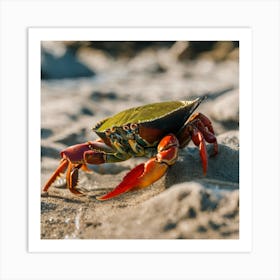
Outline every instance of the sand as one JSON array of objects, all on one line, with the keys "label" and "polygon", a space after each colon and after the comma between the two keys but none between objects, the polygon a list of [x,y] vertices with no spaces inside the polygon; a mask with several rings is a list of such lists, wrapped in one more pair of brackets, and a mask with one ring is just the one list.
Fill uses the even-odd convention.
[{"label": "sand", "polygon": [[[41,93],[42,102],[41,111],[41,175],[42,187],[59,163],[59,152],[67,146],[98,138],[90,128],[100,120],[130,107],[167,100],[186,100],[207,94],[208,98],[197,110],[209,117],[213,124],[219,144],[219,154],[215,157],[210,157],[207,175],[203,176],[198,149],[192,144],[180,151],[178,162],[170,168],[165,176],[150,186],[141,190],[130,192],[109,201],[98,201],[95,197],[104,194],[115,187],[130,169],[148,159],[142,158],[135,158],[120,163],[91,166],[92,174],[80,172],[79,186],[86,196],[76,196],[70,193],[66,187],[64,177],[56,181],[47,194],[41,195],[41,239],[140,239],[144,238],[169,239],[239,239],[239,133],[238,48],[230,48],[225,44],[212,45],[201,53],[195,52],[193,44],[168,43],[156,46],[150,45],[138,49],[134,44],[123,50],[119,46],[99,45],[94,48],[90,45],[66,45],[62,43],[49,42],[44,44],[44,54],[60,50],[60,62],[67,58],[67,68],[72,70],[68,77],[55,76],[54,67],[47,67],[56,60],[48,61],[47,55],[42,66],[44,75]],[[207,147],[210,155],[213,148],[210,143]],[[69,47],[73,55],[69,57]]]}]

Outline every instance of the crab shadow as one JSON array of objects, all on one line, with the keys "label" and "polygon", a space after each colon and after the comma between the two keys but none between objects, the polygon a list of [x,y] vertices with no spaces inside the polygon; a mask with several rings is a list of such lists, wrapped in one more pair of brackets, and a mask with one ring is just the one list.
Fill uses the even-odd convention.
[{"label": "crab shadow", "polygon": [[[168,188],[175,184],[181,183],[183,182],[198,181],[206,187],[213,185],[222,189],[239,189],[239,150],[233,149],[227,146],[219,144],[219,153],[214,157],[209,156],[208,161],[208,168],[206,176],[203,175],[201,162],[198,150],[197,148],[188,148],[181,151],[179,157],[178,161],[172,166],[170,168],[165,179],[165,184],[166,188]],[[208,146],[208,153],[210,155],[212,150]]]}]

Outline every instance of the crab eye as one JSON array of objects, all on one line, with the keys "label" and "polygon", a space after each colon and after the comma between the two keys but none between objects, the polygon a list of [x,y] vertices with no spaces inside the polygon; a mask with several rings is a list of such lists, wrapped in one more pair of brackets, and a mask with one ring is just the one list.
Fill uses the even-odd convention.
[{"label": "crab eye", "polygon": [[135,124],[131,124],[130,127],[132,131],[133,129],[133,131],[137,129],[138,125],[134,123]]},{"label": "crab eye", "polygon": [[129,125],[124,125],[123,128],[125,131],[129,131],[130,128]]},{"label": "crab eye", "polygon": [[107,136],[111,134],[111,130],[110,129],[106,129],[105,132],[105,133]]}]

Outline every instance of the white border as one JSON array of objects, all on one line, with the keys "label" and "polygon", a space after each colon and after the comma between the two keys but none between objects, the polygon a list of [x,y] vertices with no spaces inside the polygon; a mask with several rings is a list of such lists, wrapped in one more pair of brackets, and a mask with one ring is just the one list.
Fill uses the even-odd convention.
[{"label": "white border", "polygon": [[[184,28],[180,27],[174,28],[154,28],[29,28],[28,32],[29,42],[28,60],[29,64],[29,84],[28,88],[29,94],[29,129],[28,133],[29,145],[28,151],[29,159],[29,252],[35,252],[250,252],[252,243],[251,238],[251,212],[252,160],[252,127],[251,60],[252,51],[251,40],[251,30],[247,28]],[[240,238],[236,240],[40,240],[40,187],[40,140],[40,87],[40,44],[43,40],[47,41],[58,40],[78,40],[131,41],[143,40],[152,41],[168,40],[172,41],[183,40],[197,41],[226,40],[240,41],[240,145],[241,149],[240,158]]]},{"label": "white border", "polygon": [[[280,45],[280,4],[278,0],[210,0],[162,1],[156,0],[124,1],[46,0],[35,1],[29,0],[0,0],[0,7],[0,142],[1,146],[0,159],[0,280],[63,279],[72,280],[81,279],[121,279],[149,279],[165,280],[170,279],[223,280],[227,279],[270,280],[280,279],[279,265],[280,261],[280,211],[279,142],[280,97],[279,93],[280,61],[279,53]],[[253,239],[251,253],[138,254],[60,254],[50,253],[32,254],[27,252],[27,140],[27,28],[33,26],[63,26],[90,26],[177,26],[200,27],[215,26],[219,27],[244,26],[252,28],[253,62],[253,189]]]}]

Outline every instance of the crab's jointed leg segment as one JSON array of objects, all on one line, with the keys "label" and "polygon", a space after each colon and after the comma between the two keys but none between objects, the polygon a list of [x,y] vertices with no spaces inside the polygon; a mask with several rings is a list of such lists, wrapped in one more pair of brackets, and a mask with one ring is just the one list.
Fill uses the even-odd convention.
[{"label": "crab's jointed leg segment", "polygon": [[162,177],[166,173],[168,166],[172,165],[176,162],[178,155],[179,143],[176,137],[172,134],[168,134],[161,140],[158,146],[158,151],[157,155],[149,160],[145,163],[140,164],[133,169],[124,177],[122,182],[112,191],[100,197],[97,197],[98,200],[107,200],[134,189],[143,188],[148,186]]},{"label": "crab's jointed leg segment", "polygon": [[68,160],[63,158],[62,160],[61,158],[60,164],[53,174],[52,174],[50,178],[45,185],[43,189],[44,192],[47,192],[49,188],[55,181],[59,176],[65,172],[68,166]]},{"label": "crab's jointed leg segment", "polygon": [[[66,175],[66,180],[67,186],[72,193],[77,194],[81,194],[81,192],[76,189],[78,182],[78,173],[80,168],[86,172],[92,172],[87,166],[88,163],[96,164],[100,164],[105,162],[104,157],[105,152],[113,151],[100,139],[93,142],[88,142],[71,146],[67,148],[61,152],[61,161],[58,167],[47,182],[43,188],[43,192],[47,192],[49,188],[55,181],[59,176],[67,170]],[[87,159],[88,153],[90,154],[89,161]]]},{"label": "crab's jointed leg segment", "polygon": [[67,185],[69,189],[72,193],[77,195],[81,195],[82,193],[76,189],[76,187],[78,184],[78,174],[80,167],[81,169],[82,164],[78,164],[76,165],[69,162],[68,168],[66,176],[66,179]]},{"label": "crab's jointed leg segment", "polygon": [[211,122],[206,116],[201,113],[197,113],[195,114],[194,114],[193,118],[195,121],[197,128],[201,131],[203,135],[205,140],[209,143],[213,143],[214,150],[212,155],[215,156],[218,152],[218,145],[214,130]]},{"label": "crab's jointed leg segment", "polygon": [[180,144],[180,147],[184,147],[192,140],[195,145],[199,147],[200,156],[202,163],[203,171],[204,175],[206,175],[208,164],[208,159],[206,146],[206,142],[212,143],[214,148],[213,151],[213,156],[218,153],[218,145],[217,140],[215,136],[214,130],[210,120],[206,116],[201,113],[194,113],[179,132],[177,136]]},{"label": "crab's jointed leg segment", "polygon": [[198,128],[193,128],[192,135],[192,140],[195,145],[199,147],[200,156],[202,163],[203,170],[203,174],[206,175],[208,166],[208,158],[207,154],[206,145],[203,135],[200,130],[196,129]]}]

